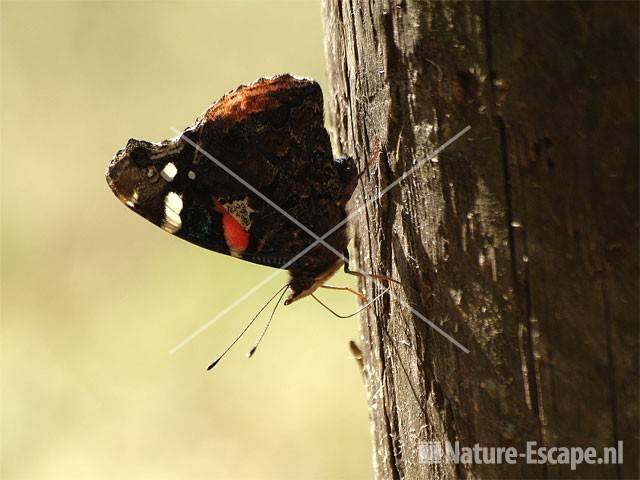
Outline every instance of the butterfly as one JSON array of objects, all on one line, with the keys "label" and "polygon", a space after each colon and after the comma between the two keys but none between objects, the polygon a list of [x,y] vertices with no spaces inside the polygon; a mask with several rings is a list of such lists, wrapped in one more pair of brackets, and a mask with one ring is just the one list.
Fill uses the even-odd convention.
[{"label": "butterfly", "polygon": [[[290,272],[288,304],[311,294],[322,285],[344,264],[345,256],[336,253],[347,252],[346,205],[353,193],[359,176],[352,158],[334,158],[328,134],[324,126],[322,90],[315,80],[283,74],[238,87],[213,104],[188,128],[176,137],[157,143],[132,139],[113,157],[106,171],[106,179],[114,194],[130,209],[173,235],[210,250],[269,267],[286,268]],[[323,240],[334,249],[319,244],[309,231],[322,235],[342,224]]]}]

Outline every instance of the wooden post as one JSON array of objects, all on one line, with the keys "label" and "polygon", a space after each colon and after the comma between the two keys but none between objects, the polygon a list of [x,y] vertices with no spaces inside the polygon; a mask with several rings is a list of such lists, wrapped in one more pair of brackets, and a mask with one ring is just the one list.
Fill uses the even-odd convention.
[{"label": "wooden post", "polygon": [[[419,1],[327,0],[323,6],[330,88],[327,94],[337,149],[356,158],[363,169],[378,140],[383,152],[364,177],[351,204],[357,209],[469,124],[472,129],[378,201],[367,205],[355,223],[358,269],[396,277],[403,283],[362,316],[362,349],[374,443],[376,475],[378,479],[559,477],[638,478],[638,3],[458,3]],[[608,447],[624,441],[623,465],[534,465],[519,457],[517,464],[484,465],[425,464],[420,458],[420,442],[448,442],[466,446],[515,446],[523,453],[527,442],[550,446]],[[418,318],[403,302],[413,307],[470,350],[465,353]],[[361,285],[371,295],[381,290],[368,280]]]}]

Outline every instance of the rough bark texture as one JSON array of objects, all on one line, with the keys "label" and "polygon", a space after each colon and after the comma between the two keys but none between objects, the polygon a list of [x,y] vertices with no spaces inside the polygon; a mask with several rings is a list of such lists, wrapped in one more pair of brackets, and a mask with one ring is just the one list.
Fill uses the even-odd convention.
[{"label": "rough bark texture", "polygon": [[[485,3],[397,2],[328,0],[323,9],[331,91],[327,95],[338,149],[357,158],[362,169],[379,139],[383,151],[357,188],[352,207],[359,207],[468,124],[473,129],[376,203],[369,204],[357,219],[356,234],[359,269],[396,277],[403,283],[362,317],[362,343],[378,479],[547,477],[638,478],[638,90],[637,3]],[[548,445],[606,447],[624,440],[624,465],[579,465],[575,471],[560,465],[482,465],[427,465],[419,463],[418,442],[445,440],[467,446],[516,446],[523,452],[526,440]],[[471,351],[466,354],[426,325],[397,299],[403,300],[447,331]],[[370,295],[381,290],[369,280],[361,285]]]}]

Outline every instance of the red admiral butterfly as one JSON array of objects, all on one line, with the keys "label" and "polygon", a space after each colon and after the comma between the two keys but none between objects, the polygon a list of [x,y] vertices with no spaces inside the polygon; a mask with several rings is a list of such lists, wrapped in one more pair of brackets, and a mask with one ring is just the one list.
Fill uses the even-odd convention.
[{"label": "red admiral butterfly", "polygon": [[[175,138],[156,143],[133,139],[113,157],[106,173],[107,182],[117,197],[131,209],[168,232],[204,248],[270,267],[286,266],[290,273],[290,293],[286,304],[313,293],[341,267],[344,259],[322,245],[316,245],[300,258],[295,257],[316,240],[265,201],[266,197],[311,231],[323,235],[346,218],[345,206],[354,191],[358,177],[355,164],[351,158],[333,158],[329,137],[324,125],[322,92],[317,82],[285,74],[258,80],[228,93],[206,110],[191,127]],[[347,252],[348,238],[343,225],[323,240],[339,252]]]}]

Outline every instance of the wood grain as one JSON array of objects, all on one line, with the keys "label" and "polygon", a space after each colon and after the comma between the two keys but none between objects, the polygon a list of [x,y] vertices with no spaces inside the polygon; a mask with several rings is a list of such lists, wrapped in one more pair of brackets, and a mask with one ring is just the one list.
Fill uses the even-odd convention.
[{"label": "wood grain", "polygon": [[[376,474],[379,479],[558,477],[638,478],[638,88],[637,3],[485,3],[397,2],[328,0],[323,6],[330,88],[329,102],[336,147],[364,167],[378,140],[383,151],[357,188],[352,209],[363,204],[468,124],[473,129],[376,203],[366,206],[355,225],[358,269],[401,279],[402,286],[392,286],[393,296],[380,301],[362,316],[362,351],[373,432]],[[523,451],[527,440],[551,446],[610,446],[624,440],[624,465],[579,465],[575,471],[561,465],[429,465],[419,463],[418,446],[421,441],[457,441],[466,446],[515,446]],[[471,350],[467,355],[422,322],[400,302],[407,302]],[[369,280],[361,286],[367,292],[381,290]]]}]

